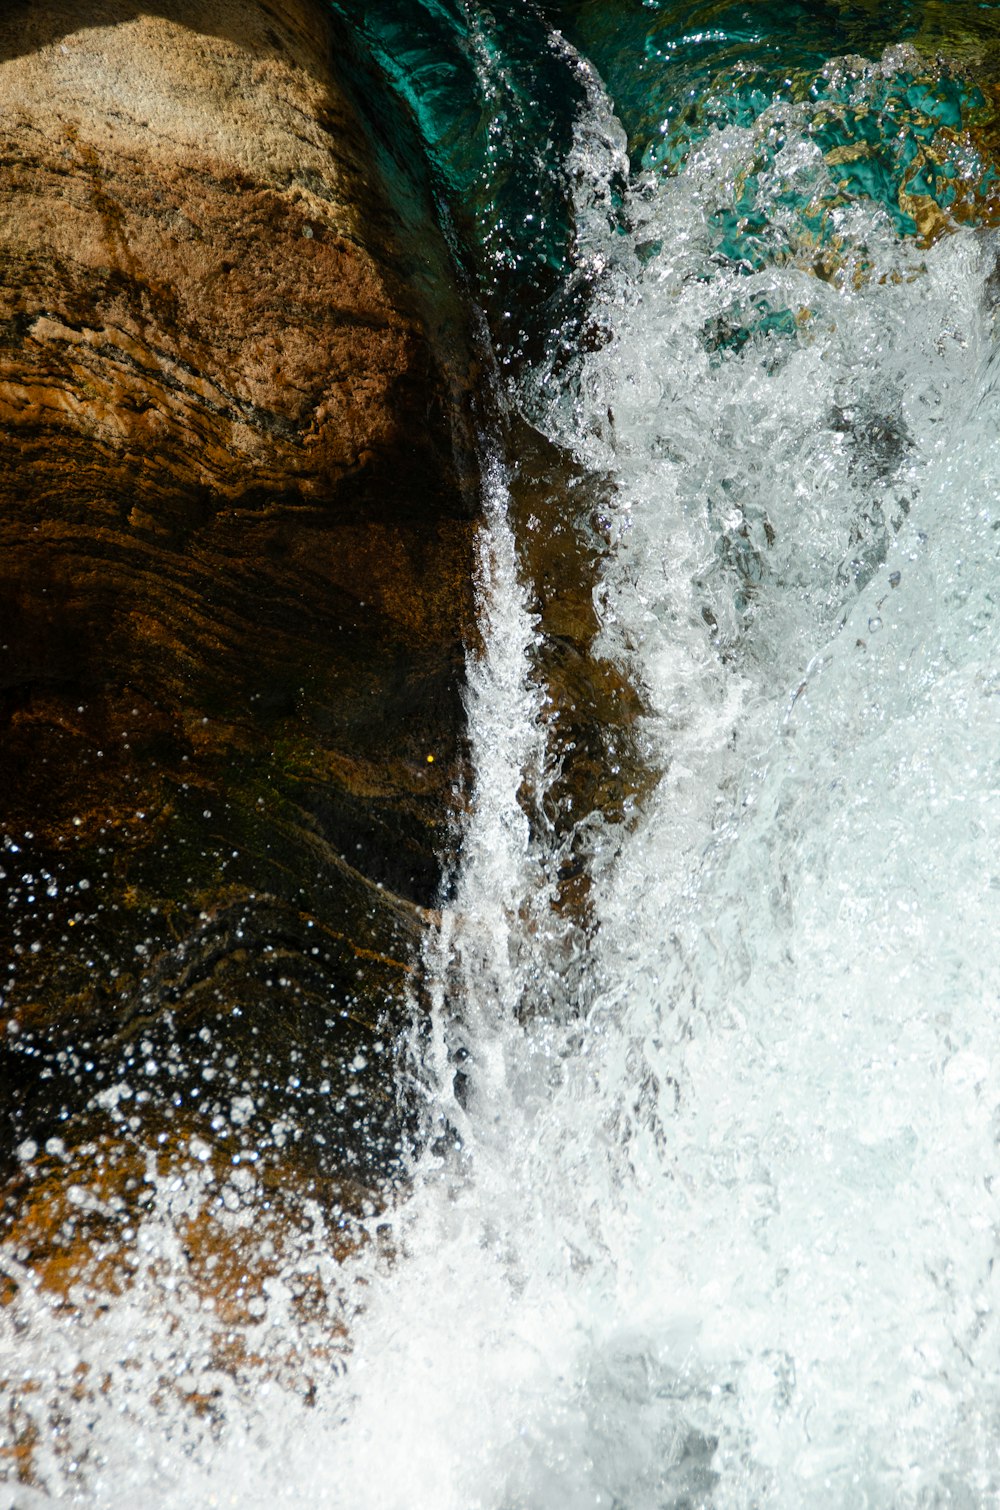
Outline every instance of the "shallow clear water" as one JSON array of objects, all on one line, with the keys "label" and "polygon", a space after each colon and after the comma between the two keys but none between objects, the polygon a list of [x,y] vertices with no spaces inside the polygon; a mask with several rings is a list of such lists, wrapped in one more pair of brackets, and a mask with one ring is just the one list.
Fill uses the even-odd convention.
[{"label": "shallow clear water", "polygon": [[[1000,371],[993,311],[997,237],[977,217],[926,245],[867,186],[846,195],[816,127],[830,95],[774,98],[695,133],[669,175],[638,153],[597,72],[560,33],[545,66],[565,70],[564,268],[535,359],[510,363],[509,396],[593,478],[601,545],[598,652],[622,666],[644,695],[643,755],[659,775],[651,796],[620,823],[584,813],[592,888],[588,925],[555,914],[546,836],[523,793],[553,777],[526,543],[514,539],[501,446],[487,436],[479,587],[485,648],[469,662],[469,715],[477,778],[441,930],[427,950],[436,1013],[410,1055],[425,1127],[396,1213],[369,1222],[375,1241],[337,1270],[321,1214],[263,1303],[253,1344],[264,1357],[313,1350],[308,1403],[295,1374],[234,1379],[212,1360],[212,1318],[169,1266],[179,1203],[199,1200],[197,1187],[163,1179],[136,1242],[149,1258],[125,1301],[72,1326],[39,1303],[0,1315],[5,1347],[34,1382],[6,1399],[43,1430],[39,1478],[56,1498],[87,1505],[297,1504],[499,1510],[993,1505],[1000,1494],[1000,1339],[994,1259],[998,1248],[1000,804]],[[915,54],[896,51],[828,71],[846,119],[917,75]],[[296,1276],[320,1267],[339,1298],[330,1315],[303,1322],[292,1305]],[[485,89],[497,52],[471,48]],[[581,350],[577,293],[597,334]],[[753,255],[726,249],[734,222]],[[542,976],[548,1009],[530,1012]],[[208,1414],[182,1405],[211,1394]]]}]

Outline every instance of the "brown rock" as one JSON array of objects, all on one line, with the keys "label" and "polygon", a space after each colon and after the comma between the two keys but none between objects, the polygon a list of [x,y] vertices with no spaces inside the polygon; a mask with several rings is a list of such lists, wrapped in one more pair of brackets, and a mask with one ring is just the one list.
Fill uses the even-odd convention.
[{"label": "brown rock", "polygon": [[471,455],[463,412],[471,365],[446,251],[419,182],[399,196],[378,176],[370,133],[336,77],[333,24],[319,0],[96,0],[84,10],[70,0],[23,1],[0,18],[0,808],[7,1046],[3,1062],[16,1136],[44,1133],[116,1077],[149,1073],[148,1101],[202,1109],[206,1127],[229,1116],[215,1074],[254,1095],[257,1139],[290,1107],[309,1124],[315,1156],[361,1168],[384,1164],[399,1133],[391,1087],[391,1043],[411,985],[426,908],[433,905],[461,750],[461,647],[471,628]]},{"label": "brown rock", "polygon": [[[0,1368],[0,1482],[43,1488],[54,1457],[71,1458],[73,1434],[52,1433],[52,1421],[66,1414],[79,1424],[123,1378],[113,1367],[114,1349],[99,1341],[101,1320],[127,1290],[141,1293],[146,1341],[143,1357],[148,1406],[167,1410],[175,1421],[193,1415],[218,1423],[225,1410],[224,1380],[253,1392],[265,1378],[275,1379],[301,1399],[311,1401],[318,1386],[343,1366],[352,1308],[349,1279],[339,1271],[344,1260],[367,1244],[364,1194],[345,1183],[305,1179],[293,1156],[261,1167],[222,1142],[213,1149],[182,1125],[139,1143],[120,1126],[71,1150],[54,1143],[0,1192],[4,1237],[0,1278],[0,1318],[16,1328],[32,1317],[34,1349],[23,1334],[17,1370]],[[31,1368],[39,1333],[48,1328],[84,1341],[60,1373]]]},{"label": "brown rock", "polygon": [[603,521],[608,485],[575,467],[572,459],[522,422],[513,437],[517,461],[512,480],[512,514],[526,577],[534,586],[533,608],[538,631],[533,653],[533,675],[544,694],[543,716],[548,730],[552,768],[544,793],[523,791],[520,798],[532,822],[548,836],[556,910],[571,928],[566,953],[574,954],[573,929],[589,934],[593,925],[589,897],[592,830],[584,820],[590,817],[618,827],[632,822],[658,778],[644,745],[641,730],[646,708],[641,691],[630,681],[627,670],[597,653],[600,624],[593,597],[608,544]]},{"label": "brown rock", "polygon": [[4,350],[0,418],[37,447],[27,492],[38,503],[65,488],[67,462],[77,464],[75,520],[175,540],[230,501],[265,503],[275,491],[329,504],[331,492],[373,462],[396,462],[399,450],[430,465],[426,481],[411,477],[391,502],[391,513],[411,512],[443,482],[439,435],[424,421],[442,393],[428,344],[389,265],[388,211],[367,167],[360,128],[330,80],[328,37],[320,6],[292,0],[278,19],[268,6],[167,0],[151,15],[124,0],[97,0],[82,27],[78,4],[18,5],[0,26],[3,96]]}]

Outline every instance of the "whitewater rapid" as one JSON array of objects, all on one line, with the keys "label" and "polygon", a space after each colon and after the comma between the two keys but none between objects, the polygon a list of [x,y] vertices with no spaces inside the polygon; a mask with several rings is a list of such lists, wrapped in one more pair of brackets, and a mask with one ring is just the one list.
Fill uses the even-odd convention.
[{"label": "whitewater rapid", "polygon": [[[479,581],[483,645],[470,654],[468,711],[475,774],[456,873],[426,962],[435,1012],[411,1050],[425,1133],[387,1240],[347,1262],[351,1332],[308,1406],[277,1381],[246,1394],[216,1378],[224,1408],[211,1431],[148,1403],[157,1371],[197,1316],[154,1318],[139,1291],[67,1343],[42,1313],[32,1320],[36,1368],[54,1388],[80,1361],[134,1355],[76,1429],[90,1453],[78,1492],[61,1456],[49,1481],[56,1498],[87,1505],[328,1505],[380,1510],[612,1510],[985,1506],[1000,1495],[1000,1357],[998,1247],[1000,806],[1000,370],[992,301],[997,238],[963,228],[927,247],[902,240],[874,203],[837,210],[837,272],[821,278],[807,255],[788,255],[783,192],[819,192],[829,169],[791,106],[767,184],[776,254],[754,272],[713,261],[713,215],[753,164],[772,119],[711,133],[676,176],[634,175],[621,213],[608,184],[627,171],[623,135],[594,75],[580,63],[586,100],[569,169],[576,197],[576,275],[587,278],[608,335],[559,385],[543,366],[513,399],[610,497],[594,600],[602,625],[598,648],[643,691],[642,750],[659,777],[650,799],[619,825],[588,815],[593,921],[578,935],[553,915],[546,843],[522,794],[552,777],[530,584],[508,512],[508,467],[488,441]],[[546,993],[557,1008],[535,1017],[519,1010],[574,947],[593,957]],[[780,329],[753,322],[760,309],[792,312]],[[277,1291],[267,1324],[295,1326]],[[147,1234],[169,1230],[166,1196]],[[21,1510],[48,1500],[24,1489]]]},{"label": "whitewater rapid", "polygon": [[[607,112],[582,123],[578,148],[594,169],[579,242],[604,279],[614,334],[543,411],[550,433],[616,488],[600,602],[603,652],[625,664],[647,697],[646,748],[664,774],[637,822],[594,846],[598,964],[591,998],[566,1002],[566,1022],[522,1025],[492,1009],[495,985],[470,974],[461,1019],[471,1052],[461,1180],[420,1193],[411,1258],[381,1296],[395,1319],[402,1355],[381,1360],[374,1397],[417,1428],[394,1488],[382,1477],[375,1504],[396,1505],[420,1460],[418,1503],[515,1507],[986,1505],[998,1494],[995,1156],[1000,1098],[997,1064],[998,738],[996,577],[1000,515],[996,336],[989,283],[998,250],[991,234],[962,230],[929,248],[902,242],[874,205],[841,212],[842,272],[826,282],[800,260],[705,275],[711,211],[748,167],[768,122],[714,134],[677,177],[634,185],[630,246],[599,232],[616,134]],[[797,312],[795,335],[760,333],[732,354],[704,340],[721,317],[761,302]],[[471,822],[476,838],[455,906],[481,884],[508,821],[484,799]],[[828,172],[814,144],[792,130],[774,165],[772,191]],[[473,731],[496,725],[498,710],[473,703]],[[527,734],[511,701],[499,723]],[[640,267],[637,242],[663,248]]]},{"label": "whitewater rapid", "polygon": [[[676,178],[635,185],[630,247],[599,231],[616,134],[607,111],[582,122],[578,149],[594,170],[580,244],[603,278],[614,334],[542,414],[551,434],[615,487],[606,563],[596,594],[604,624],[600,649],[627,666],[647,698],[644,740],[663,777],[633,827],[609,829],[594,847],[598,963],[588,1000],[565,1000],[565,1021],[518,1022],[512,1008],[540,960],[524,939],[510,952],[510,901],[490,910],[499,855],[509,862],[512,776],[483,778],[454,915],[500,951],[484,975],[482,947],[464,978],[462,1152],[448,1177],[427,1179],[405,1217],[407,1259],[379,1289],[362,1406],[346,1436],[373,1445],[386,1418],[402,1433],[370,1489],[371,1503],[515,1508],[986,1505],[998,1494],[995,1150],[998,1135],[997,726],[998,391],[990,280],[995,238],[963,230],[929,248],[903,243],[873,205],[842,212],[843,273],[827,283],[800,262],[705,276],[710,210],[754,157],[754,130],[718,132]],[[537,713],[516,677],[506,693],[474,683],[471,726],[495,760],[498,724],[512,752],[531,742]],[[704,331],[754,298],[798,311],[797,334],[753,336],[736,354],[711,349]],[[773,170],[777,181],[827,172],[812,144],[792,133]],[[517,585],[490,584],[503,666],[524,641],[508,631]],[[531,893],[531,839],[522,828],[522,896]],[[639,240],[663,248],[642,266],[633,249]]]}]

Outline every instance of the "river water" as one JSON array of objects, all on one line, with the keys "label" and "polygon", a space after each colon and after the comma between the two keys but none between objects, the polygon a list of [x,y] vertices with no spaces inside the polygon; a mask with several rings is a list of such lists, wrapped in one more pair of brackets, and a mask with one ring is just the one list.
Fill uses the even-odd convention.
[{"label": "river water", "polygon": [[[392,1510],[678,1510],[682,1507],[982,1507],[1000,1501],[1000,1186],[1000,945],[1000,362],[994,316],[997,253],[977,86],[932,54],[918,6],[824,13],[814,35],[796,6],[674,8],[634,4],[501,9],[379,6],[354,23],[417,115],[494,348],[499,422],[483,439],[484,515],[478,582],[484,645],[470,654],[468,706],[475,778],[438,932],[424,964],[436,1010],[413,1034],[406,1073],[423,1121],[397,1208],[371,1220],[375,1240],[338,1273],[351,1316],[307,1400],[280,1378],[240,1384],[208,1364],[207,1318],[188,1297],[154,1305],[140,1281],[105,1313],[70,1331],[43,1309],[16,1318],[42,1398],[61,1402],[60,1443],[42,1451],[40,1482],[11,1503],[164,1506],[310,1504]],[[642,794],[554,827],[541,819],[560,780],[560,751],[544,672],[532,529],[519,530],[517,459],[504,449],[519,417],[546,436],[580,485],[564,494],[591,546],[596,637],[589,654],[630,681],[644,710],[629,735],[648,778]],[[275,1358],[297,1322],[283,1280],[272,1283],[254,1346]],[[163,1188],[144,1231],[153,1274],[187,1190]],[[585,908],[561,906],[555,877],[570,841],[590,880]],[[960,63],[981,63],[998,7],[971,32],[937,39]],[[217,1402],[208,1418],[162,1397],[163,1371]],[[71,1386],[83,1364],[107,1383],[74,1406]],[[331,1270],[319,1217],[303,1263]],[[468,131],[453,102],[480,109]]]}]

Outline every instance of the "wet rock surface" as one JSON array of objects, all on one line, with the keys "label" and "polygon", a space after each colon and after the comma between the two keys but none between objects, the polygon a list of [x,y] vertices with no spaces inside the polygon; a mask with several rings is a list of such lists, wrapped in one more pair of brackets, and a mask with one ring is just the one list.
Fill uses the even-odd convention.
[{"label": "wet rock surface", "polygon": [[21,1141],[100,1133],[108,1088],[128,1083],[136,1126],[187,1118],[213,1146],[237,1127],[262,1160],[293,1143],[300,1169],[374,1182],[390,1168],[400,1126],[393,1086],[393,1050],[448,836],[450,796],[461,764],[461,652],[472,618],[470,561],[475,484],[463,411],[470,373],[460,304],[423,185],[392,186],[376,170],[378,123],[365,122],[338,82],[338,38],[320,4],[101,0],[86,9],[56,1],[8,6],[0,23],[0,782],[4,1160]]},{"label": "wet rock surface", "polygon": [[622,667],[601,653],[598,643],[601,627],[594,596],[607,546],[609,484],[576,466],[567,454],[523,421],[516,423],[511,447],[517,459],[512,478],[512,511],[523,567],[533,589],[531,603],[538,632],[532,675],[544,693],[543,716],[551,742],[553,770],[542,801],[528,791],[521,795],[530,819],[553,840],[554,898],[556,911],[591,933],[589,861],[593,827],[630,825],[654,786],[658,775],[643,742],[642,725],[647,712],[642,693]]}]

